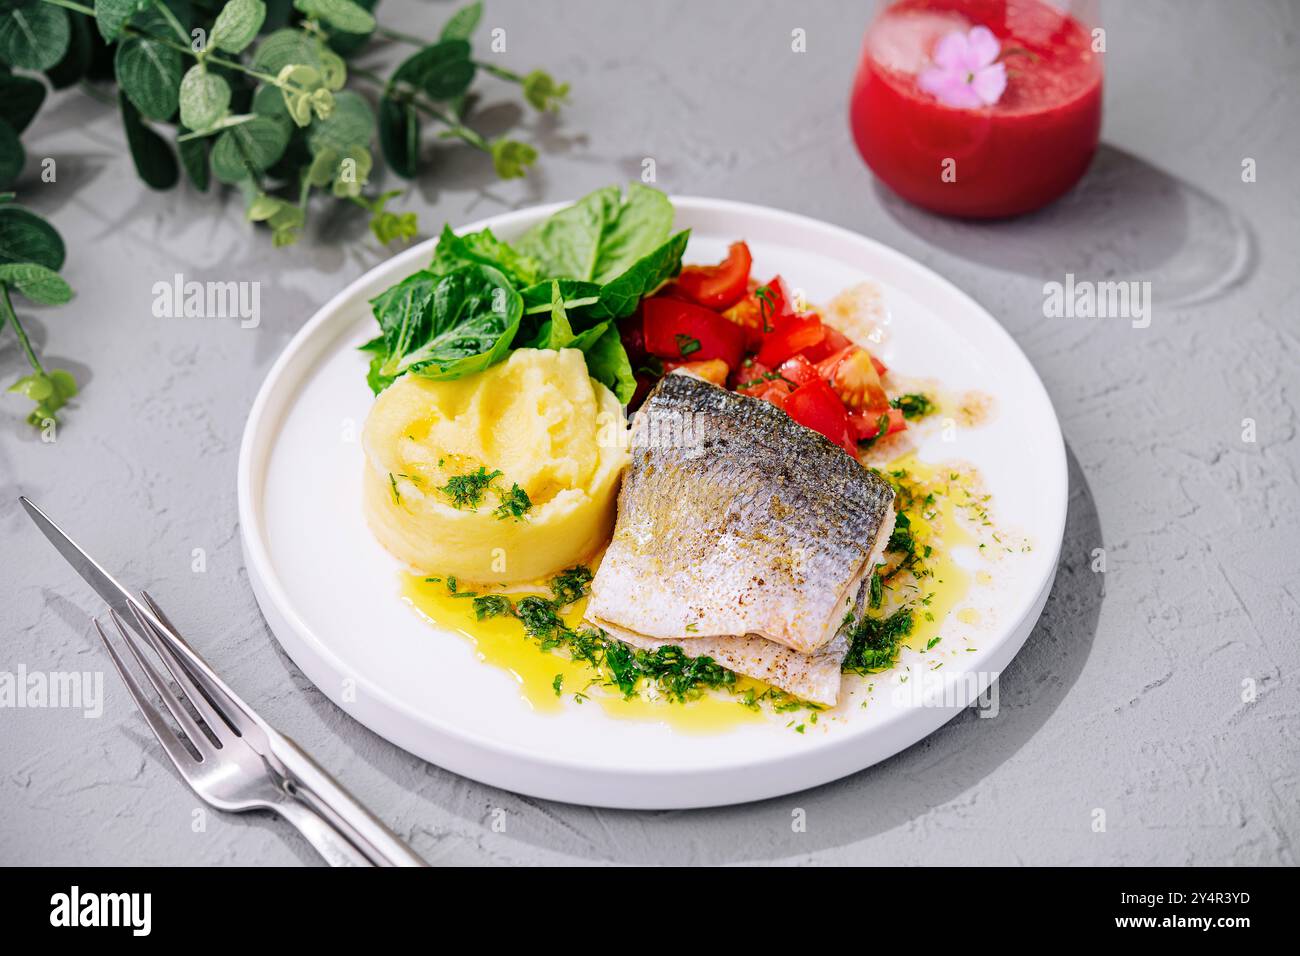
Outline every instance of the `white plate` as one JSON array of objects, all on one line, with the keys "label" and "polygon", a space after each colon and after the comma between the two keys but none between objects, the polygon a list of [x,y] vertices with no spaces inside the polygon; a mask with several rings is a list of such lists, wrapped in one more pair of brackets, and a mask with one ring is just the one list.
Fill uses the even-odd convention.
[{"label": "white plate", "polygon": [[[743,802],[801,790],[858,771],[922,739],[970,703],[1019,650],[1037,620],[1054,578],[1066,515],[1067,478],[1063,441],[1049,398],[1025,355],[989,313],[940,276],[877,242],[804,217],[747,204],[684,197],[675,199],[677,226],[693,229],[687,262],[718,261],[735,238],[745,238],[754,254],[754,275],[781,274],[816,302],[867,278],[882,284],[893,321],[881,359],[902,374],[940,378],[950,389],[981,389],[996,397],[997,413],[986,426],[958,430],[955,441],[943,442],[938,429],[918,450],[926,461],[961,459],[978,465],[991,492],[998,524],[1027,534],[1034,548],[1001,563],[995,587],[976,587],[969,600],[993,626],[978,635],[976,652],[952,656],[942,671],[950,682],[947,696],[922,707],[902,698],[896,676],[879,675],[869,708],[851,699],[838,719],[825,719],[797,734],[782,719],[741,725],[714,735],[682,734],[664,724],[610,719],[598,707],[570,705],[558,714],[534,713],[507,672],[479,661],[467,640],[429,627],[399,596],[399,565],[375,542],[364,523],[360,501],[364,457],[357,436],[373,399],[364,381],[366,360],[355,348],[374,333],[367,300],[429,261],[433,240],[406,251],[361,277],[321,309],[295,336],[270,372],[252,408],[242,443],[238,479],[240,529],[250,580],[271,629],[292,659],[330,699],[371,729],[413,754],[476,780],[532,796],[591,805],[630,808],[682,808]],[[507,214],[473,224],[509,240],[560,206],[548,206]],[[926,676],[908,652],[909,674]]]}]

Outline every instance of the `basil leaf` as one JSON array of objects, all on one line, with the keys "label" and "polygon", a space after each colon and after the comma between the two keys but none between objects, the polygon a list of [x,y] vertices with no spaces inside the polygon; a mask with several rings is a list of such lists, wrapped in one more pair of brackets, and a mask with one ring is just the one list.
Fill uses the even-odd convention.
[{"label": "basil leaf", "polygon": [[680,273],[682,257],[689,239],[690,230],[683,230],[635,262],[624,272],[601,288],[599,302],[591,311],[597,317],[619,318],[632,314],[640,300],[653,292],[662,284]]},{"label": "basil leaf", "polygon": [[[538,266],[534,259],[520,254],[508,244],[497,239],[490,229],[458,236],[449,225],[445,225],[434,254],[430,269],[435,275],[442,275],[468,264],[488,265],[502,272],[517,286],[529,286],[538,280]],[[546,307],[550,306],[549,283],[542,283],[546,288]]]},{"label": "basil leaf", "polygon": [[468,265],[440,277],[428,272],[417,273],[373,300],[372,305],[384,335],[386,356],[376,370],[377,375],[395,377],[408,371],[432,379],[453,379],[484,370],[507,356],[522,317],[522,300],[501,271],[485,265]]},{"label": "basil leaf", "polygon": [[632,398],[636,389],[636,380],[628,357],[616,327],[611,322],[600,337],[585,351],[589,375],[611,389],[621,404],[626,405]]},{"label": "basil leaf", "polygon": [[529,231],[516,245],[520,251],[538,260],[543,275],[586,280],[603,284],[621,275],[639,260],[663,244],[671,230],[673,211],[671,204],[661,191],[633,182],[624,196],[613,186],[597,190],[555,214]]}]

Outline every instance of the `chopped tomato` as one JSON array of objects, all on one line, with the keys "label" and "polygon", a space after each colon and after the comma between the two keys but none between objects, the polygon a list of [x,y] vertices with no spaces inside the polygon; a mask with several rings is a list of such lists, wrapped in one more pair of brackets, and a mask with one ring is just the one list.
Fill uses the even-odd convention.
[{"label": "chopped tomato", "polygon": [[767,320],[767,325],[769,329],[780,319],[795,315],[794,300],[787,286],[781,276],[777,275],[768,282],[757,287],[754,291],[754,295],[763,305]]},{"label": "chopped tomato", "polygon": [[869,354],[863,349],[855,345],[850,345],[822,361],[816,367],[821,377],[827,380],[845,405],[853,410],[870,412],[878,415],[888,409],[889,403]]},{"label": "chopped tomato", "polygon": [[859,442],[881,437],[880,420],[882,416],[887,418],[884,435],[892,434],[907,429],[906,420],[901,411],[892,407],[881,413],[851,412],[848,417],[851,429]]},{"label": "chopped tomato", "polygon": [[758,300],[752,294],[744,297],[736,304],[722,312],[723,317],[742,328],[744,332],[746,350],[754,353],[761,347],[764,329],[764,323]]},{"label": "chopped tomato", "polygon": [[847,336],[830,326],[824,324],[825,332],[823,339],[815,345],[805,349],[802,353],[807,359],[814,363],[820,362],[847,347],[853,344]]},{"label": "chopped tomato", "polygon": [[665,373],[680,369],[684,370],[700,378],[725,388],[729,370],[728,364],[720,359],[710,359],[701,361],[674,362],[668,361],[663,362]]},{"label": "chopped tomato", "polygon": [[856,455],[856,441],[850,430],[849,418],[843,403],[824,380],[817,379],[794,390],[786,399],[783,407],[793,420],[820,433],[852,455]]},{"label": "chopped tomato", "polygon": [[726,260],[715,266],[688,266],[683,268],[674,285],[698,304],[714,310],[726,309],[739,301],[746,294],[752,260],[748,246],[742,241],[731,244]]},{"label": "chopped tomato", "polygon": [[817,368],[801,354],[796,354],[781,364],[777,369],[777,374],[797,387],[820,378]]},{"label": "chopped tomato", "polygon": [[744,334],[742,329],[721,316],[698,305],[674,299],[655,297],[642,303],[645,346],[650,353],[666,360],[696,362],[719,358],[731,368],[738,367],[744,347]]},{"label": "chopped tomato", "polygon": [[780,381],[773,381],[768,384],[756,397],[769,402],[784,410],[793,388],[788,383]]},{"label": "chopped tomato", "polygon": [[764,337],[762,345],[755,359],[765,365],[776,367],[793,355],[821,342],[825,333],[825,328],[818,317],[810,314],[785,317],[777,322],[775,328]]}]

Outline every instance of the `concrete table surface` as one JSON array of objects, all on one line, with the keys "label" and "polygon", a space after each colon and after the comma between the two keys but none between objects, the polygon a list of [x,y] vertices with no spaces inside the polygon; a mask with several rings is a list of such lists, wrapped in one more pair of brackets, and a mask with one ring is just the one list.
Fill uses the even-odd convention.
[{"label": "concrete table surface", "polygon": [[[527,180],[499,183],[479,155],[449,146],[400,203],[419,212],[423,234],[500,211],[565,198],[636,176],[649,156],[666,191],[747,200],[801,212],[882,240],[951,278],[998,317],[1035,363],[1056,406],[1070,451],[1071,506],[1058,581],[1037,630],[1001,680],[1000,716],[982,721],[969,711],[897,757],[830,786],[749,806],[689,812],[620,812],[546,803],[473,783],[405,754],[341,713],[307,682],[270,636],[248,587],[239,546],[234,483],[238,443],[254,392],[291,334],[336,291],[389,254],[367,235],[363,217],[320,203],[304,241],[283,251],[245,223],[235,194],[151,193],[135,179],[116,112],[77,91],[55,94],[25,137],[29,165],[19,198],[52,221],[68,241],[73,304],[23,312],[50,365],[71,367],[85,387],[53,444],[39,441],[15,396],[0,403],[0,671],[105,671],[102,717],[65,709],[0,709],[0,864],[316,864],[314,852],[276,820],[207,814],[166,763],[88,628],[87,614],[99,604],[32,527],[14,500],[28,493],[127,581],[157,593],[230,683],[414,844],[431,863],[1296,864],[1300,821],[1300,467],[1296,402],[1300,387],[1300,194],[1294,165],[1300,153],[1300,8],[1283,0],[1239,4],[1150,0],[1108,5],[1104,145],[1084,183],[1058,204],[1026,219],[979,226],[934,219],[875,187],[849,140],[845,106],[867,16],[857,3],[627,3],[489,1],[484,25],[505,27],[511,66],[544,66],[573,84],[572,104],[555,121],[514,110],[515,97],[495,80],[480,80],[492,124],[518,123],[544,154]],[[262,323],[153,317],[153,286],[179,272],[188,279],[260,282]],[[1078,278],[1150,281],[1155,303],[1147,329],[1123,319],[1044,318],[1044,284]],[[380,19],[398,29],[433,36],[452,5],[385,0]],[[0,371],[6,384],[25,370],[12,333],[0,333]],[[404,51],[389,45],[367,58],[390,66]],[[38,159],[56,159],[57,181],[42,183]],[[807,52],[791,52],[795,28],[806,30]],[[192,572],[193,549],[205,550],[206,572]],[[1243,159],[1255,160],[1256,181],[1242,181]],[[806,811],[806,831],[791,827],[794,809]]]}]

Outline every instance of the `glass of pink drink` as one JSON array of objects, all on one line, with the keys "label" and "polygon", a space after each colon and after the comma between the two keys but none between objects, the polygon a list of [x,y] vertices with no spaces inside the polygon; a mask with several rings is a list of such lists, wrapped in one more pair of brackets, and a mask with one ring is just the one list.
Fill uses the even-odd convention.
[{"label": "glass of pink drink", "polygon": [[[1037,209],[1068,191],[1085,172],[1098,145],[1101,124],[1104,35],[1097,27],[1095,1],[1054,4],[1045,0],[895,0],[884,5],[869,28],[851,97],[851,126],[860,154],[879,179],[905,199],[935,212],[969,218],[1006,217]],[[974,27],[985,27],[998,42],[983,38],[997,58],[991,69],[1006,80],[994,102],[986,101],[1000,81],[989,76],[980,85],[973,70],[959,67],[951,83],[974,82],[986,97],[971,104],[932,92],[940,43],[953,33],[969,35]]]}]

